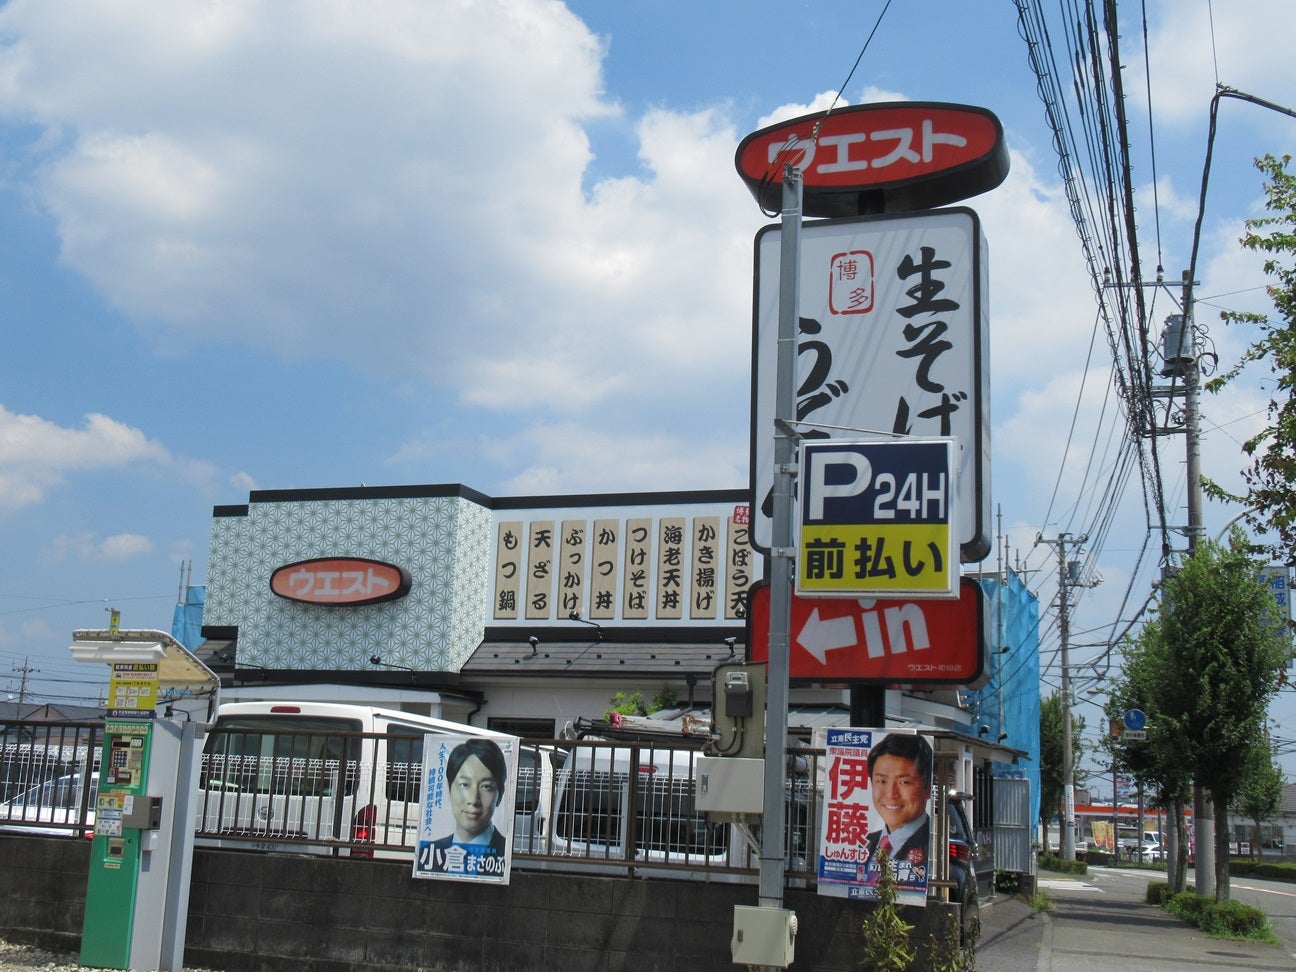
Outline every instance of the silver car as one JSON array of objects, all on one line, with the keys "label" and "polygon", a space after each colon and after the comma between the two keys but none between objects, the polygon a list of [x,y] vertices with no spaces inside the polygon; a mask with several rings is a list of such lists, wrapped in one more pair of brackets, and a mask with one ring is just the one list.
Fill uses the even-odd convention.
[{"label": "silver car", "polygon": [[0,832],[44,834],[54,836],[72,836],[80,834],[88,838],[94,835],[98,773],[91,774],[89,794],[83,792],[81,773],[60,776],[33,786],[10,800],[0,804]]}]

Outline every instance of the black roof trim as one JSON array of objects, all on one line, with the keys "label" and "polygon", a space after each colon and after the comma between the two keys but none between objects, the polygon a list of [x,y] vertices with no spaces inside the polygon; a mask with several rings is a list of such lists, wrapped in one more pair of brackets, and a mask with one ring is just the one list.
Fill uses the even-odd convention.
[{"label": "black roof trim", "polygon": [[256,490],[249,493],[249,503],[214,506],[213,517],[239,517],[248,515],[251,504],[276,502],[458,497],[492,510],[519,510],[553,508],[643,506],[715,503],[751,504],[751,488],[705,490],[653,491],[622,493],[557,494],[504,497],[492,497],[463,484],[448,484],[300,488]]},{"label": "black roof trim", "polygon": [[409,485],[303,488],[252,491],[249,495],[249,503],[333,500],[350,500],[456,497],[469,500],[490,509],[494,500],[480,492],[458,483],[434,485]]},{"label": "black roof trim", "polygon": [[[636,645],[649,643],[666,646],[683,645],[696,646],[700,645],[723,646],[726,638],[733,637],[739,650],[745,649],[746,641],[745,621],[737,620],[722,628],[686,627],[622,628],[610,623],[591,621],[578,625],[557,625],[541,622],[528,625],[524,622],[507,626],[492,626],[484,629],[481,647],[486,647],[494,643],[512,643],[525,642],[528,637],[534,635],[542,642],[585,644],[594,641],[610,646],[622,644]],[[601,630],[602,635],[600,640],[596,627]]]},{"label": "black roof trim", "polygon": [[599,642],[583,637],[575,641],[539,641],[534,650],[527,641],[484,642],[462,667],[461,675],[478,679],[496,677],[624,678],[628,677],[682,679],[690,674],[700,677],[707,677],[721,664],[743,661],[746,656],[741,649],[730,655],[726,645],[710,641],[700,644],[664,644],[659,641],[653,645]]},{"label": "black roof trim", "polygon": [[237,639],[239,628],[237,625],[202,625],[200,629],[201,636],[206,639],[217,640],[227,640],[232,641]]},{"label": "black roof trim", "polygon": [[543,495],[497,498],[492,505],[496,510],[560,507],[654,505],[697,503],[751,503],[751,489],[718,489],[713,490],[661,491],[622,493],[559,495]]}]

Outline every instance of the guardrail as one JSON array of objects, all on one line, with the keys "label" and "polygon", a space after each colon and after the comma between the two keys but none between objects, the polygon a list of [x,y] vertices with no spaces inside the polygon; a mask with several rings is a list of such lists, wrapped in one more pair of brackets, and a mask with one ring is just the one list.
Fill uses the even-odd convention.
[{"label": "guardrail", "polygon": [[[514,867],[614,872],[685,872],[704,879],[755,880],[759,869],[757,840],[740,823],[710,819],[694,806],[696,766],[702,747],[695,741],[525,740],[520,745],[520,768],[514,784],[514,818],[510,829]],[[278,852],[412,860],[418,831],[421,762],[384,758],[384,752],[412,754],[422,737],[350,733],[261,733],[215,730],[209,733],[202,757],[194,834],[199,845]],[[14,741],[0,747],[0,786],[9,786],[0,808],[0,830],[78,837],[94,830],[94,788],[103,724],[11,724]],[[813,883],[813,848],[817,846],[818,750],[791,748],[789,764],[804,769],[787,786],[786,873],[792,884]],[[89,775],[92,787],[79,785]]]}]

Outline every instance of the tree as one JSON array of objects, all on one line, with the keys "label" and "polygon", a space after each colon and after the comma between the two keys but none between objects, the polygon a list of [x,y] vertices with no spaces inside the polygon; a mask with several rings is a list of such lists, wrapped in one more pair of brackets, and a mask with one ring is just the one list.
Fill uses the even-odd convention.
[{"label": "tree", "polygon": [[1229,547],[1205,541],[1165,583],[1158,641],[1168,663],[1158,684],[1144,687],[1153,697],[1155,711],[1183,734],[1185,761],[1196,784],[1209,791],[1214,805],[1216,824],[1216,901],[1229,899],[1227,812],[1243,781],[1252,749],[1263,741],[1269,703],[1281,684],[1283,673],[1292,656],[1290,631],[1237,530]]},{"label": "tree", "polygon": [[1187,847],[1184,809],[1191,790],[1192,776],[1186,715],[1163,708],[1166,702],[1163,687],[1177,679],[1177,658],[1165,638],[1161,618],[1154,616],[1124,648],[1123,670],[1112,682],[1107,711],[1108,717],[1115,720],[1132,707],[1143,711],[1147,719],[1146,738],[1142,740],[1112,740],[1112,748],[1119,761],[1146,790],[1150,791],[1155,802],[1169,810],[1174,839],[1171,845],[1175,851],[1168,874],[1172,894],[1185,890]]},{"label": "tree", "polygon": [[[1040,770],[1041,788],[1040,821],[1045,831],[1053,817],[1059,813],[1064,791],[1063,742],[1063,710],[1061,693],[1054,693],[1042,701],[1040,712]],[[1079,766],[1084,749],[1082,737],[1084,720],[1072,714],[1072,766]],[[1084,776],[1076,769],[1072,774],[1078,784]]]},{"label": "tree", "polygon": [[1245,234],[1240,241],[1244,248],[1269,254],[1264,264],[1264,272],[1278,281],[1267,288],[1279,316],[1277,320],[1255,313],[1223,312],[1225,323],[1254,327],[1260,333],[1233,368],[1209,381],[1205,387],[1216,392],[1231,383],[1249,363],[1267,363],[1274,378],[1274,389],[1268,407],[1269,425],[1242,445],[1252,464],[1243,473],[1246,490],[1242,496],[1232,496],[1212,482],[1202,483],[1209,494],[1239,500],[1250,509],[1248,523],[1279,538],[1270,547],[1275,558],[1287,564],[1296,559],[1296,494],[1289,485],[1296,480],[1296,334],[1296,177],[1285,171],[1292,157],[1267,155],[1254,163],[1269,178],[1264,186],[1270,215],[1247,220]]},{"label": "tree", "polygon": [[1249,750],[1246,772],[1236,794],[1235,805],[1240,812],[1254,824],[1252,847],[1258,850],[1261,840],[1261,826],[1263,820],[1272,818],[1281,810],[1285,778],[1281,769],[1273,760],[1272,746],[1268,737],[1264,737]]}]

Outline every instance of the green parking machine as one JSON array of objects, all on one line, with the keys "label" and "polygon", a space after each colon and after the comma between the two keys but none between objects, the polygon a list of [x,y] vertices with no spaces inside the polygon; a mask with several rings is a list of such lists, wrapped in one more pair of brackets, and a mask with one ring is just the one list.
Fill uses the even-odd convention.
[{"label": "green parking machine", "polygon": [[177,972],[182,969],[195,823],[194,815],[202,738],[214,722],[219,703],[219,678],[180,643],[164,632],[112,629],[75,632],[71,651],[77,661],[108,664],[110,677],[104,738],[99,761],[95,827],[88,880],[80,960],[84,966]]}]

